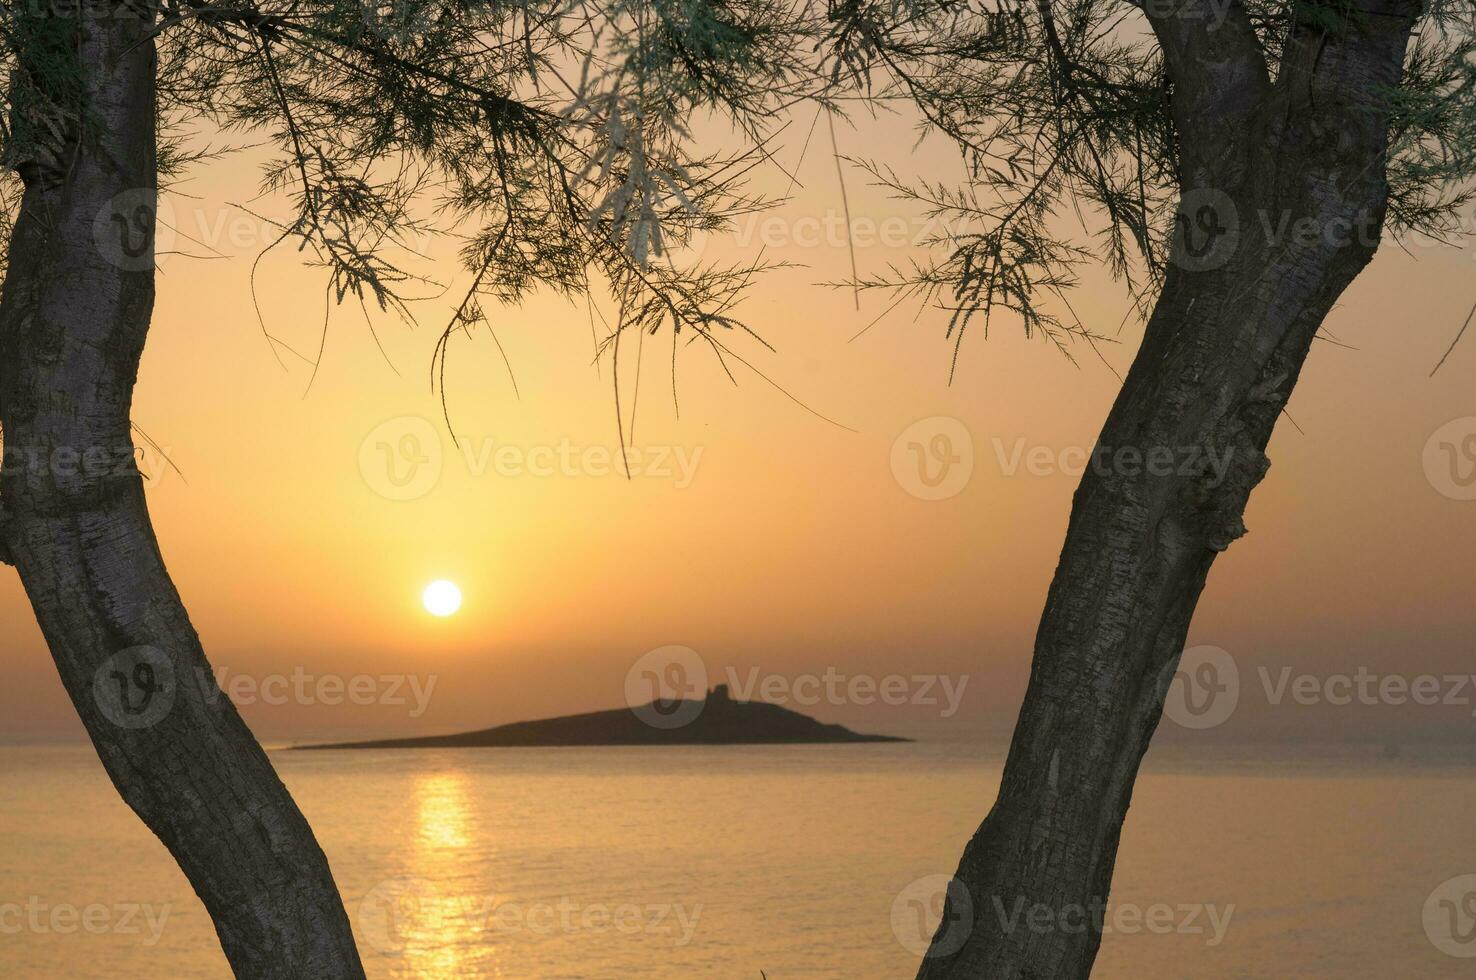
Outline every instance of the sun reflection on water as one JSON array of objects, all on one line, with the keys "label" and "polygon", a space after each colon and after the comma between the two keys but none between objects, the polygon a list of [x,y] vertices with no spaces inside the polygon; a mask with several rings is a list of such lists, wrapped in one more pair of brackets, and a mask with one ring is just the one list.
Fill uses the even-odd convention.
[{"label": "sun reflection on water", "polygon": [[465,775],[459,772],[440,772],[426,775],[417,782],[415,792],[417,803],[417,859],[423,863],[444,861],[455,856],[443,853],[449,849],[461,849],[468,845],[468,826],[471,817]]},{"label": "sun reflection on water", "polygon": [[387,899],[392,912],[394,930],[392,940],[399,961],[393,975],[418,980],[500,976],[502,972],[487,924],[486,907],[492,896],[482,895],[473,883],[485,880],[479,872],[475,822],[466,775],[456,770],[421,775],[413,787],[414,833],[407,856],[407,873]]}]

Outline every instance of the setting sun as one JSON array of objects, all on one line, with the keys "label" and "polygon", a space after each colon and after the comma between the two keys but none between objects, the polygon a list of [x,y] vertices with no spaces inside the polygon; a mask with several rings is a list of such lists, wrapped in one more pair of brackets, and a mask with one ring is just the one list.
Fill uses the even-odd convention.
[{"label": "setting sun", "polygon": [[426,586],[422,598],[425,609],[432,614],[441,617],[447,617],[457,612],[462,605],[462,594],[460,588],[454,583],[448,580],[437,580]]},{"label": "setting sun", "polygon": [[1455,814],[1476,812],[1476,282],[1476,0],[506,0],[8,0],[0,15],[0,977],[441,978],[896,978],[1476,980],[1476,853]]}]

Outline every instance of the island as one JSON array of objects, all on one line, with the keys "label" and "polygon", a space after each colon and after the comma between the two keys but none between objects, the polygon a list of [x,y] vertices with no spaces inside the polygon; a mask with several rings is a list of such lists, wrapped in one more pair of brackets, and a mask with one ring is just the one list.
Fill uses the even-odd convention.
[{"label": "island", "polygon": [[808,716],[768,702],[732,699],[726,685],[719,685],[701,699],[655,701],[640,706],[507,724],[487,729],[447,735],[295,746],[298,750],[434,748],[794,744],[910,742],[908,738],[858,733],[840,725],[822,723]]}]

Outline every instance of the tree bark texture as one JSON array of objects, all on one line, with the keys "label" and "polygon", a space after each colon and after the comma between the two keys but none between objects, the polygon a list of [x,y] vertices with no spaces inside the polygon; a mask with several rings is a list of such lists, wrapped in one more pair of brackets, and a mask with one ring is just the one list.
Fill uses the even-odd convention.
[{"label": "tree bark texture", "polygon": [[[1171,15],[1150,17],[1172,82],[1172,109],[1180,141],[1180,226],[1170,270],[1137,355],[1098,439],[1099,466],[1088,467],[1074,498],[1066,539],[1038,630],[1032,670],[995,805],[965,849],[919,980],[1069,980],[1088,977],[1101,940],[1101,920],[1134,780],[1156,726],[1211,564],[1241,534],[1247,498],[1270,466],[1264,450],[1324,317],[1376,250],[1386,207],[1387,126],[1379,91],[1397,86],[1415,6],[1400,0],[1365,2],[1369,14],[1336,34],[1298,28],[1273,81],[1243,8],[1233,3],[1219,24],[1208,1],[1183,0]],[[1182,464],[1228,457],[1227,470]],[[1173,465],[1148,466],[1154,456]]]},{"label": "tree bark texture", "polygon": [[118,793],[173,854],[207,909],[236,976],[252,978],[362,978],[363,970],[325,856],[269,761],[230,701],[215,688],[208,662],[161,556],[150,522],[131,436],[130,403],[153,306],[156,173],[154,50],[147,19],[122,3],[36,4],[59,43],[44,56],[70,59],[75,89],[33,70],[30,97],[15,105],[16,124],[46,134],[13,162],[26,183],[0,304],[0,415],[6,449],[0,479],[3,556],[16,566],[69,695]]}]

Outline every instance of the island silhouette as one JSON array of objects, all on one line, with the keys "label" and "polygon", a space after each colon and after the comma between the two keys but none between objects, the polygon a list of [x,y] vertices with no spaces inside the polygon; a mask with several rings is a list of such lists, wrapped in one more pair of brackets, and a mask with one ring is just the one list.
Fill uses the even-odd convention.
[{"label": "island silhouette", "polygon": [[358,749],[586,746],[794,744],[908,742],[907,738],[859,733],[840,725],[822,723],[808,716],[768,702],[736,700],[730,696],[727,685],[719,685],[701,699],[659,699],[644,705],[508,724],[481,730],[445,735],[295,746],[299,750]]}]

